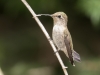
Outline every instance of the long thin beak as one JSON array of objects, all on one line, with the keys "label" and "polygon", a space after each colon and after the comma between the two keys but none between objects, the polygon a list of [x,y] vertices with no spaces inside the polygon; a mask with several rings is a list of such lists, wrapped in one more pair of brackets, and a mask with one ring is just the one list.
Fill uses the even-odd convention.
[{"label": "long thin beak", "polygon": [[52,16],[49,14],[37,14],[39,15],[35,15],[38,16]]}]

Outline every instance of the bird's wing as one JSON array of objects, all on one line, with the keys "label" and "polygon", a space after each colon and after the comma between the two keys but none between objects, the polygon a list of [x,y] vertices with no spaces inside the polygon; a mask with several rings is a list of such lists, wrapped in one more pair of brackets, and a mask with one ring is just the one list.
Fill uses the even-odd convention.
[{"label": "bird's wing", "polygon": [[[64,34],[64,40],[66,47],[66,48],[68,55],[70,61],[73,66],[74,64],[72,53],[71,43],[72,45],[72,43],[70,35],[69,35],[69,31],[64,30],[66,31],[64,32],[65,36]],[[68,32],[67,34],[66,32],[67,32]]]}]

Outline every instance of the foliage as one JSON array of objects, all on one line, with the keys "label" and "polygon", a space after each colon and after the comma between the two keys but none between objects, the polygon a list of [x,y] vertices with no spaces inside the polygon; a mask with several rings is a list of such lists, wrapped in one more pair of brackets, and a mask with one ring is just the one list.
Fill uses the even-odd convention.
[{"label": "foliage", "polygon": [[92,23],[93,23],[94,26],[96,26],[100,25],[100,0],[78,0],[78,5],[79,11],[82,11],[85,15],[86,13],[86,16],[90,18]]}]

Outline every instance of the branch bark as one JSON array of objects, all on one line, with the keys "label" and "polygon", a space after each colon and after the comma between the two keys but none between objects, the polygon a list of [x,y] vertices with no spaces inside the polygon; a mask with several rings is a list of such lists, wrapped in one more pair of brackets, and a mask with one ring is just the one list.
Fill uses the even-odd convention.
[{"label": "branch bark", "polygon": [[30,6],[26,1],[27,0],[21,0],[30,12],[36,21],[43,32],[48,40],[56,55],[56,57],[57,57],[60,64],[61,65],[65,75],[68,75],[66,68],[67,68],[63,63],[63,62],[58,52],[57,51],[57,50],[54,44],[46,30],[43,25],[40,21],[35,13]]}]

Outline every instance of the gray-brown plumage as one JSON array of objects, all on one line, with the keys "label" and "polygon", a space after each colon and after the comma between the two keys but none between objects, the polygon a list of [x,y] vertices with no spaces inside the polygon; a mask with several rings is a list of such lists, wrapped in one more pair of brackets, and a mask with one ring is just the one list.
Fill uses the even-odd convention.
[{"label": "gray-brown plumage", "polygon": [[53,17],[54,24],[52,33],[52,37],[55,45],[57,46],[58,50],[60,50],[64,52],[69,59],[72,65],[74,66],[74,61],[80,62],[78,61],[80,61],[80,57],[78,53],[74,51],[73,46],[72,39],[69,31],[68,30],[67,25],[68,19],[67,15],[63,12],[57,12],[51,15],[52,19]]},{"label": "gray-brown plumage", "polygon": [[74,51],[73,46],[72,39],[69,31],[68,30],[67,25],[68,19],[67,15],[63,12],[57,12],[51,15],[47,14],[39,14],[38,16],[44,15],[47,16],[51,16],[53,18],[54,24],[52,34],[53,41],[56,46],[57,46],[59,52],[59,50],[60,50],[64,52],[65,54],[69,59],[72,65],[75,66],[74,64],[74,60],[75,61],[79,62],[80,61],[80,57],[78,53]]}]

